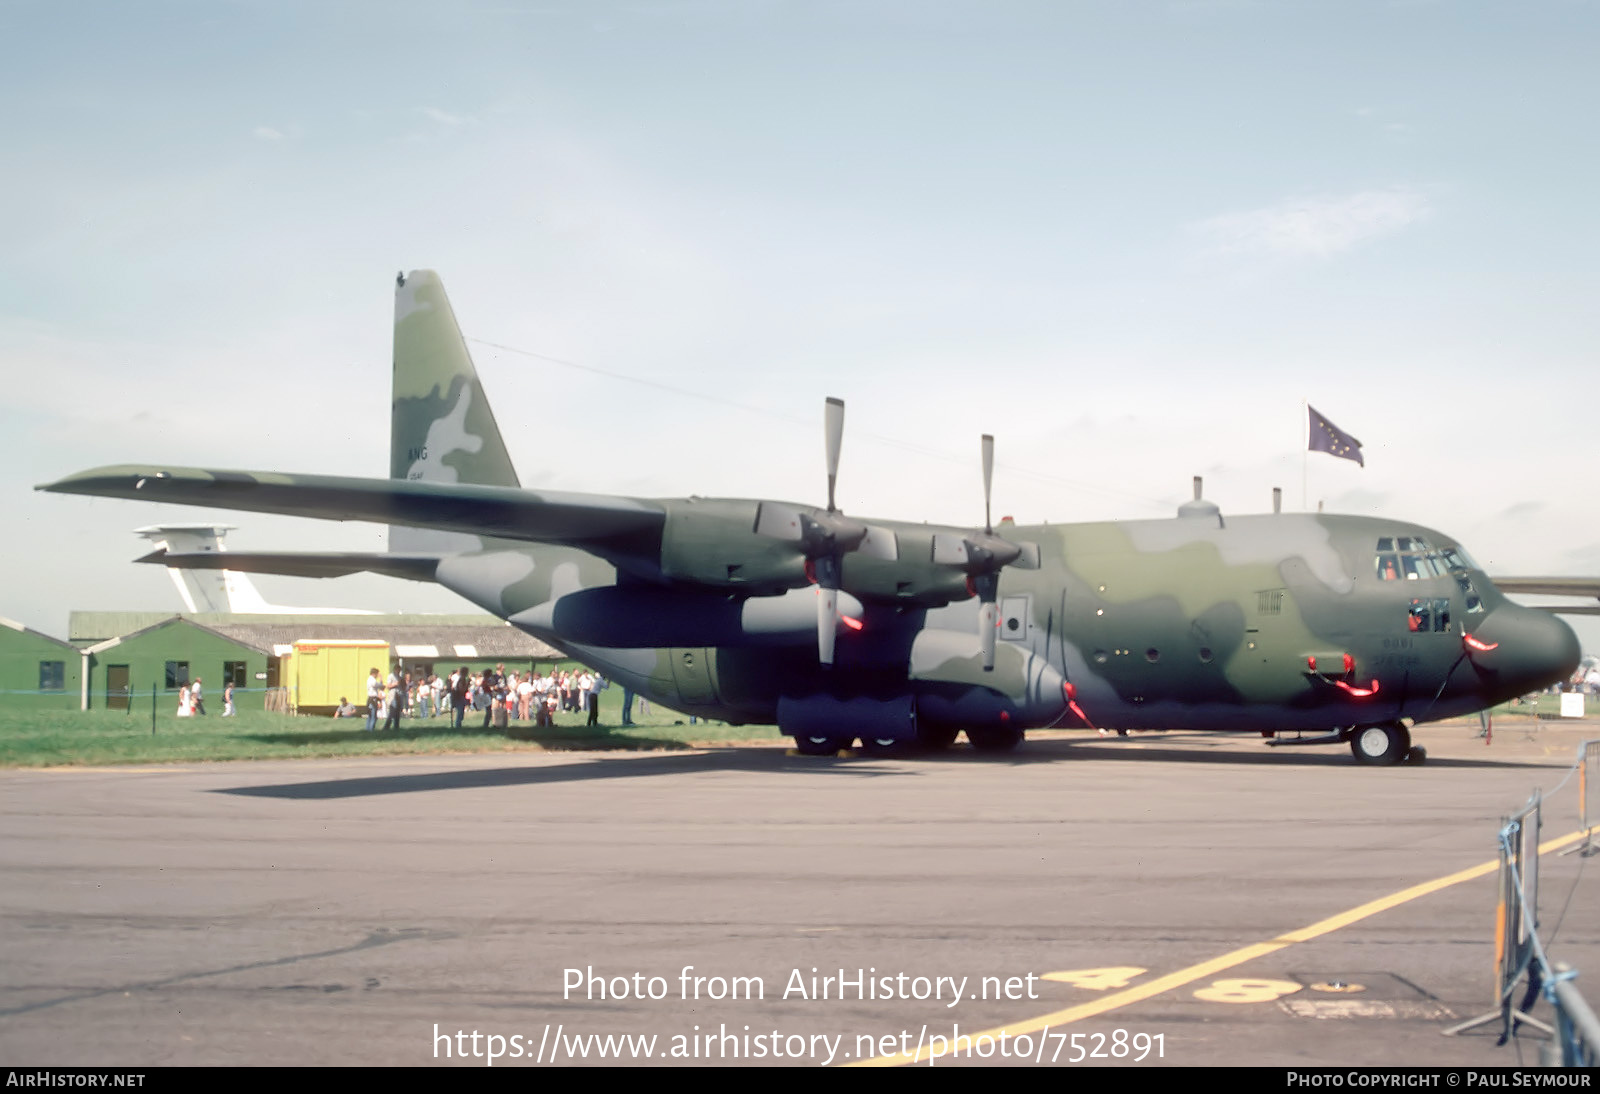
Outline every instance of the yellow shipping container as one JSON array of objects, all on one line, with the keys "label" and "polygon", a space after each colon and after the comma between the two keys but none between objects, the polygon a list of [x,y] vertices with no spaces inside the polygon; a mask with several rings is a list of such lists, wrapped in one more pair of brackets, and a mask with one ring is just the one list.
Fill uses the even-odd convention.
[{"label": "yellow shipping container", "polygon": [[287,689],[290,703],[295,712],[309,714],[330,714],[337,708],[342,697],[358,707],[365,707],[367,692],[366,680],[374,667],[385,679],[390,670],[390,647],[386,641],[369,639],[325,640],[296,640],[290,657],[284,659],[281,682]]}]

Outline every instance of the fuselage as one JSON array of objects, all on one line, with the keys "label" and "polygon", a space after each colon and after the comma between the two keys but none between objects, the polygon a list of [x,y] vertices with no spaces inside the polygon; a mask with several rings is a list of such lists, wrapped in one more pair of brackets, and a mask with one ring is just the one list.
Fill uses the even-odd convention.
[{"label": "fuselage", "polygon": [[[833,666],[817,663],[813,588],[750,597],[633,578],[579,549],[519,544],[444,560],[439,581],[651,699],[690,713],[735,722],[777,722],[784,727],[839,718],[864,721],[890,737],[918,724],[1313,731],[1407,719],[1420,722],[1476,711],[1566,677],[1580,657],[1576,638],[1563,621],[1507,601],[1454,539],[1415,525],[1377,518],[1300,514],[1227,517],[1206,510],[1168,520],[1001,527],[1000,535],[1040,546],[1040,568],[1002,571],[996,667],[983,670],[976,633],[979,605],[970,596],[932,609],[853,592],[850,558],[843,573],[844,616]],[[875,522],[911,537],[921,526]]]}]

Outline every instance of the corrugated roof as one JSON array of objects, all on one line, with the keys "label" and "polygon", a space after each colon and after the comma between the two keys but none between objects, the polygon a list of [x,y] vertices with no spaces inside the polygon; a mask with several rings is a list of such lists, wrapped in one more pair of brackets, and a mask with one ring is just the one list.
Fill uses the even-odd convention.
[{"label": "corrugated roof", "polygon": [[10,629],[70,650],[75,653],[79,652],[76,647],[62,640],[35,630],[8,618],[0,617],[0,625]]},{"label": "corrugated roof", "polygon": [[142,612],[71,612],[70,637],[81,646],[128,638],[174,621],[182,621],[266,653],[301,640],[385,640],[392,646],[435,647],[442,651],[463,647],[476,648],[476,659],[558,659],[565,655],[494,616],[480,614],[300,615],[258,614]]},{"label": "corrugated roof", "polygon": [[251,648],[259,653],[266,654],[270,652],[270,644],[265,645],[240,635],[230,634],[221,629],[200,624],[191,617],[172,614],[150,625],[130,633],[114,636],[84,648],[83,652],[98,653],[154,631],[175,625],[187,626],[237,644]]},{"label": "corrugated roof", "polygon": [[[383,639],[397,647],[431,646],[445,652],[459,646],[475,646],[477,660],[510,658],[523,659],[557,659],[563,656],[551,646],[513,627],[500,623],[489,626],[383,624],[384,617],[360,617],[359,625],[350,617],[340,623],[224,623],[215,625],[213,629],[236,640],[265,649],[306,639]],[[445,654],[440,660],[450,660],[455,655]]]},{"label": "corrugated roof", "polygon": [[69,640],[74,642],[99,640],[132,633],[171,618],[176,614],[205,626],[259,624],[337,624],[354,629],[357,636],[373,627],[408,626],[459,626],[512,628],[498,617],[480,613],[400,613],[354,616],[310,613],[294,614],[260,613],[176,613],[169,611],[72,611],[69,617]]}]

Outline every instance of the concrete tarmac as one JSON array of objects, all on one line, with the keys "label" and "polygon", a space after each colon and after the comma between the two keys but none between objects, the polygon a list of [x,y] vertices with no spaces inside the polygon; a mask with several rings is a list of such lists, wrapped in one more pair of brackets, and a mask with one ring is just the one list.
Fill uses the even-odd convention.
[{"label": "concrete tarmac", "polygon": [[[1471,726],[1419,729],[1429,762],[1386,769],[1357,767],[1346,748],[1267,749],[1257,737],[1186,734],[1044,734],[1005,758],[959,748],[935,759],[805,759],[768,746],[678,753],[489,755],[0,772],[0,1061],[8,1065],[385,1064],[511,1066],[580,1062],[841,1064],[988,1031],[934,1066],[1008,1062],[1092,1065],[1509,1065],[1538,1062],[1537,1034],[1497,1047],[1497,1025],[1446,1038],[1441,1029],[1492,1008],[1496,879],[1492,870],[1343,924],[1339,913],[1495,859],[1499,818],[1561,783],[1577,744],[1600,724],[1501,724],[1487,747]],[[1541,932],[1554,958],[1576,966],[1591,1004],[1600,1003],[1600,882],[1581,855],[1541,858]],[[1578,829],[1577,778],[1545,799],[1545,839]]]}]

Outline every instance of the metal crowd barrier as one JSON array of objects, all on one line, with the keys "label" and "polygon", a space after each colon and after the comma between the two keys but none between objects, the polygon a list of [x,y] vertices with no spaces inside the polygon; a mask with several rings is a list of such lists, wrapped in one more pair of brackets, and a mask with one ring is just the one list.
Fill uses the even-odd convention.
[{"label": "metal crowd barrier", "polygon": [[[1495,929],[1496,1001],[1492,1011],[1442,1031],[1448,1036],[1498,1020],[1503,1028],[1498,1043],[1504,1045],[1519,1024],[1541,1029],[1550,1037],[1541,1048],[1541,1062],[1548,1066],[1593,1067],[1600,1058],[1600,1021],[1576,985],[1577,972],[1565,964],[1551,964],[1538,933],[1539,839],[1542,823],[1542,794],[1536,789],[1522,809],[1503,819],[1499,834],[1499,871]],[[1600,765],[1600,738],[1580,743],[1575,763],[1583,843],[1562,853],[1592,854],[1597,848],[1592,841],[1594,822],[1600,818],[1593,795],[1600,795],[1600,783],[1592,769]],[[1556,1021],[1553,1027],[1526,1013],[1541,995],[1552,1005]],[[1527,986],[1521,1004],[1512,1005],[1518,986],[1525,978]]]}]

